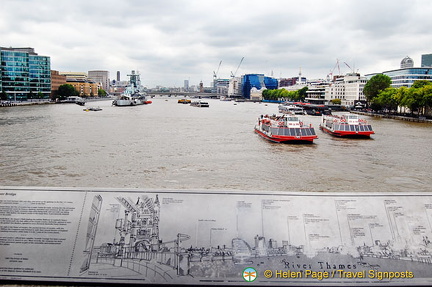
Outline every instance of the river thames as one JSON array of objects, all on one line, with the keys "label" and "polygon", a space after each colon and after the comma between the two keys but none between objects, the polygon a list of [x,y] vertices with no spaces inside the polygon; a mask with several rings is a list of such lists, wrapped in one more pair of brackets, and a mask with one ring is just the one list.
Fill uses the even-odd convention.
[{"label": "river thames", "polygon": [[431,191],[432,181],[432,124],[366,117],[376,133],[369,139],[351,139],[335,138],[319,130],[320,117],[304,116],[303,121],[307,124],[312,123],[319,137],[313,144],[304,145],[278,144],[265,141],[253,131],[257,118],[262,114],[273,114],[278,112],[277,104],[270,104],[246,102],[236,103],[209,99],[210,108],[199,108],[177,103],[178,97],[166,98],[154,98],[151,105],[128,107],[113,107],[110,100],[88,103],[86,107],[99,106],[104,110],[96,112],[84,112],[83,107],[73,104],[59,104],[0,108],[0,185],[7,186],[80,187],[162,189],[215,189],[219,190],[329,192],[388,192]]}]

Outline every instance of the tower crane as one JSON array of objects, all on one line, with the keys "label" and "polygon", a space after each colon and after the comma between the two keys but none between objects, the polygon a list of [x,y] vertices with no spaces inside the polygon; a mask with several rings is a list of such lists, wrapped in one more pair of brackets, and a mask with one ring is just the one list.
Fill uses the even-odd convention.
[{"label": "tower crane", "polygon": [[338,70],[338,77],[340,74],[340,70],[339,59],[336,59],[336,63],[333,69],[329,71],[331,72],[329,73],[328,77],[330,81],[333,75],[333,73],[337,66]]},{"label": "tower crane", "polygon": [[232,70],[231,72],[231,76],[233,79],[236,75],[238,70],[244,59],[244,57],[242,57],[242,58],[235,72],[236,73],[232,73]]},{"label": "tower crane", "polygon": [[[351,73],[355,73],[355,68],[351,68],[346,62],[344,62],[347,67],[353,72]],[[357,71],[358,73],[358,68]]]},{"label": "tower crane", "polygon": [[219,71],[222,61],[222,59],[219,64],[218,68],[216,72],[214,70],[213,73],[213,77],[215,81],[217,79],[217,75]]}]

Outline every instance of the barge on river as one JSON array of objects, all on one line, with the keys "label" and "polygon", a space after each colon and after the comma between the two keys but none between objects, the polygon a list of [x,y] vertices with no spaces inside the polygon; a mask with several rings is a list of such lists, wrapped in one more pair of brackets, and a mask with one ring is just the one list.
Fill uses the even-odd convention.
[{"label": "barge on river", "polygon": [[318,137],[315,132],[314,128],[310,125],[308,126],[303,124],[297,116],[293,115],[288,115],[284,114],[279,116],[274,115],[272,116],[262,116],[258,119],[258,123],[255,127],[255,132],[264,138],[270,141],[278,143],[312,143],[314,139]]},{"label": "barge on river", "polygon": [[334,136],[341,137],[363,137],[367,138],[371,136],[374,132],[371,125],[364,119],[358,117],[360,116],[352,114],[339,116],[335,115],[322,115],[322,121],[320,125],[321,130]]}]

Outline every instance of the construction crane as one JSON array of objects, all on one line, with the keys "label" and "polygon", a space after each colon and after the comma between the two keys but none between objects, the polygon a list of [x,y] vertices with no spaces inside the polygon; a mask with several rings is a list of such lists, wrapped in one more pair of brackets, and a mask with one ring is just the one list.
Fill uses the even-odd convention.
[{"label": "construction crane", "polygon": [[232,73],[232,70],[231,73],[231,77],[234,78],[237,73],[238,70],[244,59],[244,57],[242,57],[242,58],[235,72],[236,73]]},{"label": "construction crane", "polygon": [[215,81],[217,79],[217,75],[219,71],[222,61],[222,59],[219,64],[218,68],[216,72],[214,70],[213,72],[213,76]]},{"label": "construction crane", "polygon": [[[353,72],[351,73],[355,73],[355,68],[351,68],[345,61],[344,64]],[[358,73],[358,68],[357,71]]]},{"label": "construction crane", "polygon": [[328,74],[328,78],[330,81],[333,76],[333,73],[337,66],[338,70],[338,77],[340,74],[340,70],[339,59],[336,59],[336,63],[333,69],[331,70],[330,71],[329,76]]}]

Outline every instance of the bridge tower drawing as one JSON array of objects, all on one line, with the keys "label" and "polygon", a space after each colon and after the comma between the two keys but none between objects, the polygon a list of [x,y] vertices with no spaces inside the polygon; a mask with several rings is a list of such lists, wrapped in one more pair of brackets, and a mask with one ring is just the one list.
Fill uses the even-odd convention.
[{"label": "bridge tower drawing", "polygon": [[144,196],[140,197],[139,196],[135,204],[130,198],[119,197],[115,198],[125,207],[124,218],[117,219],[115,226],[116,230],[118,230],[120,237],[118,244],[120,247],[120,252],[132,253],[146,251],[159,251],[161,243],[159,237],[160,204],[157,194],[155,199]]}]

